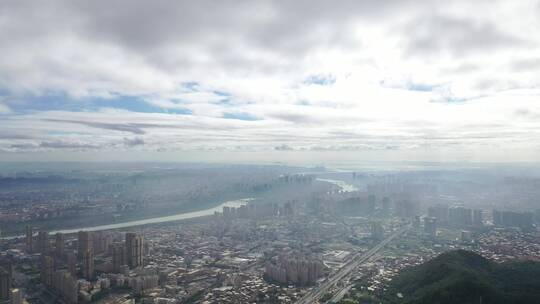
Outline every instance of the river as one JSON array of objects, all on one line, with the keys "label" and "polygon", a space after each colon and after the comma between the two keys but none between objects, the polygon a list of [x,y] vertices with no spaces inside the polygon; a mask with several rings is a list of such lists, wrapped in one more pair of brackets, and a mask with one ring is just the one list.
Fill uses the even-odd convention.
[{"label": "river", "polygon": [[353,185],[341,180],[325,179],[321,178],[317,178],[318,181],[328,182],[331,183],[340,187],[342,191],[347,192],[354,192],[360,190],[355,186]]},{"label": "river", "polygon": [[[103,225],[79,228],[60,230],[49,232],[52,234],[59,233],[57,232],[68,234],[83,230],[88,231],[94,231],[107,230],[139,226],[150,224],[170,222],[175,221],[206,216],[214,214],[216,211],[221,212],[223,207],[227,206],[230,207],[238,207],[247,203],[254,198],[245,198],[242,199],[227,201],[215,207],[208,209],[197,211],[172,215],[132,221]],[[351,192],[358,191],[357,187],[344,181],[340,180],[325,179],[317,178],[317,180],[334,184],[340,187],[343,192]]]},{"label": "river", "polygon": [[[217,211],[221,212],[223,207],[227,206],[230,207],[238,207],[247,203],[254,198],[245,198],[243,199],[227,201],[217,206],[208,209],[185,213],[181,213],[173,215],[130,221],[118,223],[94,226],[50,231],[49,234],[62,233],[68,234],[75,233],[82,230],[87,231],[96,231],[116,229],[139,226],[151,224],[170,222],[212,215]],[[317,178],[318,181],[327,182],[334,184],[340,187],[342,191],[349,192],[359,191],[357,187],[344,181],[340,180],[327,179]],[[8,239],[18,237],[24,237],[22,236],[14,236],[12,237],[4,237],[4,239]]]},{"label": "river", "polygon": [[[251,197],[242,199],[227,201],[217,206],[208,209],[185,213],[181,213],[173,215],[137,220],[124,222],[104,225],[84,227],[69,229],[50,231],[49,234],[62,233],[68,234],[75,233],[82,230],[87,231],[96,231],[107,230],[131,227],[160,223],[170,222],[212,215],[216,212],[221,212],[224,206],[233,207],[238,207],[247,203],[253,199]],[[24,237],[22,236],[16,236],[12,237],[4,237],[7,239],[18,237]]]}]

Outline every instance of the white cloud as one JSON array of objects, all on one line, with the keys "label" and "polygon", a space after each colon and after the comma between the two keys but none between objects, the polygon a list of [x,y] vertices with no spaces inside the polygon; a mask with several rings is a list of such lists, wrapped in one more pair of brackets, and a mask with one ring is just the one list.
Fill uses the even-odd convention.
[{"label": "white cloud", "polygon": [[[0,147],[5,150],[41,150],[45,141],[48,149],[95,147],[150,150],[163,149],[235,149],[274,150],[277,146],[290,150],[343,150],[350,151],[395,148],[413,151],[443,149],[487,149],[516,147],[535,152],[539,126],[540,64],[539,1],[454,1],[446,3],[429,1],[342,1],[338,4],[325,1],[219,1],[174,2],[162,1],[94,1],[86,3],[58,0],[46,4],[29,1],[6,1],[0,4],[0,39],[11,43],[0,44],[0,88],[9,98],[0,105],[0,113],[8,114],[7,119],[1,120]],[[185,111],[192,115],[183,115],[110,111],[82,112],[52,111],[13,114],[14,99],[51,93],[67,94],[76,104],[81,97],[135,96],[158,108]],[[259,120],[221,119],[231,113],[230,118],[248,118]],[[28,133],[31,138],[12,137]],[[320,81],[323,76],[332,81]]]},{"label": "white cloud", "polygon": [[11,113],[11,109],[8,106],[1,103],[0,104],[0,114],[7,114]]}]

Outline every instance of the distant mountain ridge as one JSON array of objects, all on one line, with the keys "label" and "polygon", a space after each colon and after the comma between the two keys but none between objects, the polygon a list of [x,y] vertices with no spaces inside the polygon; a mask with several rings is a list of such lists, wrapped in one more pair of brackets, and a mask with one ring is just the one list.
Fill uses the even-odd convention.
[{"label": "distant mountain ridge", "polygon": [[[463,250],[446,252],[421,265],[406,270],[395,278],[391,283],[383,299],[383,303],[424,304],[526,304],[540,303],[540,263],[527,261],[498,264],[487,259],[475,253]],[[398,294],[399,292],[403,297],[399,299]]]}]

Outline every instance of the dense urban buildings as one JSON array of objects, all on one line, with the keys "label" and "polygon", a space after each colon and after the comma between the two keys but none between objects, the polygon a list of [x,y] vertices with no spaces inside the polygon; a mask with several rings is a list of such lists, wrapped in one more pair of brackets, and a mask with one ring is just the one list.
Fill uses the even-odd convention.
[{"label": "dense urban buildings", "polygon": [[507,211],[503,211],[493,210],[493,222],[496,226],[511,227],[517,227],[528,228],[532,227],[533,223],[533,212],[523,212]]},{"label": "dense urban buildings", "polygon": [[266,264],[265,271],[265,276],[270,280],[275,281],[280,284],[293,284],[301,286],[313,284],[323,275],[323,264],[321,260],[308,257],[302,257],[289,253],[287,254],[282,254],[273,261]]},{"label": "dense urban buildings", "polygon": [[439,192],[438,188],[447,185],[428,175],[423,180],[415,173],[356,175],[355,179],[347,179],[346,173],[326,173],[330,178],[307,177],[303,174],[280,174],[253,188],[258,189],[256,195],[211,208],[211,212],[175,221],[104,229],[55,231],[44,230],[35,223],[23,226],[24,235],[3,241],[0,259],[5,266],[1,270],[1,296],[15,303],[139,303],[323,303],[330,300],[335,303],[349,299],[380,296],[388,285],[389,279],[408,267],[422,263],[443,252],[460,248],[473,251],[497,262],[503,262],[513,258],[528,260],[540,259],[540,245],[536,219],[531,211],[510,211],[493,208],[493,197],[475,198],[475,204],[467,203],[468,197],[461,192]]},{"label": "dense urban buildings", "polygon": [[540,0],[498,1],[265,0],[261,1],[29,0],[0,0],[0,304],[531,304],[540,303]]}]

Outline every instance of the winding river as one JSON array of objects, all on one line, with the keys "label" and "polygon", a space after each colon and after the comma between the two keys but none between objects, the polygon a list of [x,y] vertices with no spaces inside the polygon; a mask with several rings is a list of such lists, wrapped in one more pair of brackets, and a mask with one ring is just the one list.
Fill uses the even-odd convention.
[{"label": "winding river", "polygon": [[[238,207],[246,204],[254,198],[245,198],[242,199],[227,201],[217,206],[207,209],[192,212],[182,213],[166,216],[157,217],[139,220],[136,220],[118,223],[94,226],[60,230],[50,231],[50,234],[60,233],[71,234],[82,230],[87,231],[96,231],[116,229],[139,226],[151,224],[170,222],[201,217],[212,215],[216,212],[221,212],[223,207]],[[19,237],[24,237],[21,235],[19,236],[6,237],[3,239],[9,239]]]},{"label": "winding river", "polygon": [[170,222],[212,215],[216,212],[221,212],[224,207],[238,207],[247,203],[253,198],[246,198],[237,200],[227,201],[219,205],[212,208],[191,212],[175,214],[176,215],[165,216],[124,222],[119,223],[88,227],[53,231],[49,232],[52,234],[60,232],[65,234],[74,233],[81,230],[90,231],[95,231],[116,229],[129,227],[140,226],[150,224]]},{"label": "winding river", "polygon": [[[221,212],[223,207],[227,206],[230,207],[238,207],[247,203],[254,198],[245,198],[242,199],[227,201],[217,206],[203,210],[166,216],[144,219],[111,224],[87,227],[52,231],[49,233],[53,234],[58,232],[67,234],[76,232],[81,230],[90,231],[95,231],[116,229],[146,225],[151,224],[170,222],[212,215],[216,212]],[[317,180],[334,184],[340,187],[342,191],[349,192],[358,191],[358,188],[353,185],[341,180],[325,179],[317,178]]]},{"label": "winding river", "polygon": [[[230,207],[238,207],[247,203],[254,198],[244,198],[242,199],[227,201],[217,206],[207,209],[192,212],[182,213],[166,216],[157,217],[111,224],[102,225],[59,230],[52,231],[48,232],[51,234],[60,233],[70,234],[71,233],[75,233],[82,230],[89,231],[96,231],[117,229],[131,227],[160,223],[170,222],[207,216],[212,215],[216,212],[221,212],[223,207],[227,206]],[[340,180],[317,178],[318,181],[327,182],[334,184],[340,187],[342,191],[349,192],[359,191],[357,187],[344,181]],[[8,239],[23,236],[14,236],[12,237],[6,237],[3,239]]]}]

